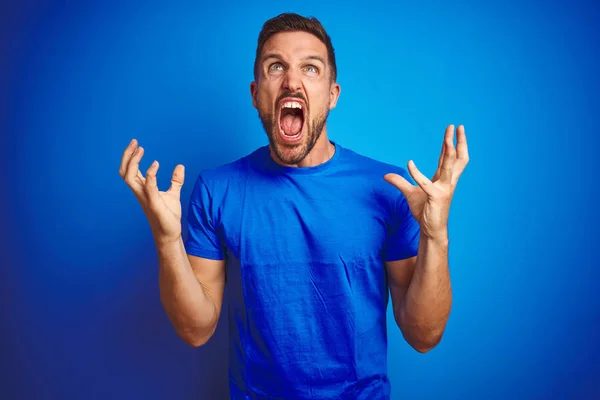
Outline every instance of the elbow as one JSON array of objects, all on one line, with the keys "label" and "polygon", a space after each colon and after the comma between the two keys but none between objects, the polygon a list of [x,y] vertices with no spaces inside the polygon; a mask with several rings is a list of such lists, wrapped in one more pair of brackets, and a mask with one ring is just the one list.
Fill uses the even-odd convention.
[{"label": "elbow", "polygon": [[210,339],[214,333],[214,329],[208,333],[204,332],[199,332],[194,330],[178,331],[177,332],[178,335],[184,343],[194,348],[198,348],[204,346]]},{"label": "elbow", "polygon": [[208,339],[202,338],[190,338],[182,340],[188,345],[194,348],[198,348],[204,346],[208,341]]},{"label": "elbow", "polygon": [[396,322],[405,340],[413,349],[422,354],[427,353],[437,347],[440,343],[444,334],[446,326],[447,318],[433,322],[430,321],[416,320],[405,314],[400,318],[396,317]]},{"label": "elbow", "polygon": [[441,335],[437,338],[429,338],[425,340],[414,340],[411,342],[409,342],[410,346],[419,353],[424,354],[434,349],[441,341]]},{"label": "elbow", "polygon": [[180,338],[188,345],[194,348],[198,348],[203,346],[209,341],[210,337],[210,336],[193,335],[189,334],[186,335],[180,334]]},{"label": "elbow", "polygon": [[443,329],[428,329],[424,330],[416,329],[412,332],[408,332],[407,330],[402,331],[404,337],[406,341],[413,349],[422,354],[424,354],[432,350],[437,347],[440,343],[442,339],[444,331]]},{"label": "elbow", "polygon": [[167,315],[170,321],[176,335],[186,344],[192,347],[197,348],[205,345],[210,339],[216,330],[216,321],[209,324],[202,320],[188,318],[165,307],[167,311]]}]

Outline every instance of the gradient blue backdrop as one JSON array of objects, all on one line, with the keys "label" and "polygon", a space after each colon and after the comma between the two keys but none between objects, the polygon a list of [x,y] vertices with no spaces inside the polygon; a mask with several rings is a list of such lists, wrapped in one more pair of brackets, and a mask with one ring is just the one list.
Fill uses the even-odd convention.
[{"label": "gradient blue backdrop", "polygon": [[154,245],[142,210],[117,173],[123,148],[135,136],[146,149],[143,170],[155,159],[160,160],[159,182],[165,190],[176,163],[187,165],[187,180],[182,193],[185,209],[194,179],[201,170],[239,158],[267,142],[249,95],[256,38],[264,20],[287,10],[318,16],[329,31],[337,51],[341,99],[330,117],[330,136],[345,146],[377,159],[405,166],[410,158],[428,175],[433,174],[446,124],[465,124],[472,158],[457,190],[451,213],[451,267],[456,302],[444,339],[437,349],[423,356],[410,349],[393,323],[389,324],[389,369],[394,399],[588,399],[599,395],[600,344],[599,264],[595,251],[598,222],[598,173],[599,9],[590,2],[466,1],[429,1],[400,4],[332,2],[247,4],[241,2],[122,3],[119,7],[98,1],[88,3],[5,1],[0,14],[0,124],[3,179],[1,217],[1,357],[0,394],[3,399],[223,399],[227,392],[227,321],[222,319],[215,336],[204,348],[192,349],[177,338],[160,306]]}]

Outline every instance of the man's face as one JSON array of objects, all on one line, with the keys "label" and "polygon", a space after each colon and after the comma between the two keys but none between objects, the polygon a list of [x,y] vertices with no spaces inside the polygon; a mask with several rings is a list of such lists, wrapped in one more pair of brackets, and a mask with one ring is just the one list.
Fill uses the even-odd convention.
[{"label": "man's face", "polygon": [[311,151],[321,136],[329,111],[335,106],[339,93],[339,85],[331,81],[330,69],[326,46],[314,35],[304,32],[281,32],[271,37],[264,45],[258,67],[257,81],[251,84],[253,104],[257,109],[275,156],[286,165],[299,164]]}]

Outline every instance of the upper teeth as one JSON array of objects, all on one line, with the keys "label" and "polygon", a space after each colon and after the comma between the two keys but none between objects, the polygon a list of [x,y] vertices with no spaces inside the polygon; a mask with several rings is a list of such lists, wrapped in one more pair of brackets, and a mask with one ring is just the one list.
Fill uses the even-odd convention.
[{"label": "upper teeth", "polygon": [[302,104],[298,102],[294,101],[288,101],[283,104],[283,108],[295,108],[302,109]]}]

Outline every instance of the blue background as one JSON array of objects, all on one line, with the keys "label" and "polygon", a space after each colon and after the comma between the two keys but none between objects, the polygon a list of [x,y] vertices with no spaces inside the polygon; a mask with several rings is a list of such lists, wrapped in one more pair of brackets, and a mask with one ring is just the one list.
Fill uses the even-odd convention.
[{"label": "blue background", "polygon": [[267,142],[249,94],[256,39],[264,20],[288,10],[319,16],[332,38],[337,52],[341,98],[328,124],[331,138],[366,155],[403,166],[412,158],[427,175],[433,175],[446,124],[465,124],[472,160],[460,181],[451,210],[451,265],[455,302],[444,340],[435,350],[422,356],[409,348],[390,318],[389,370],[394,399],[559,399],[600,397],[600,312],[596,242],[598,221],[598,104],[599,7],[590,2],[438,1],[357,4],[329,2],[248,4],[221,1],[206,6],[198,2],[125,4],[14,1],[3,4],[0,14],[0,122],[3,181],[1,216],[1,391],[3,399],[221,399],[227,391],[227,321],[222,319],[215,336],[204,348],[194,349],[179,341],[160,306],[155,252],[148,225],[135,198],[118,175],[121,152],[133,136],[146,148],[143,171],[154,158],[160,161],[159,184],[166,190],[173,167],[182,162],[188,170],[182,196],[185,210],[194,179],[201,170],[239,158]]}]

